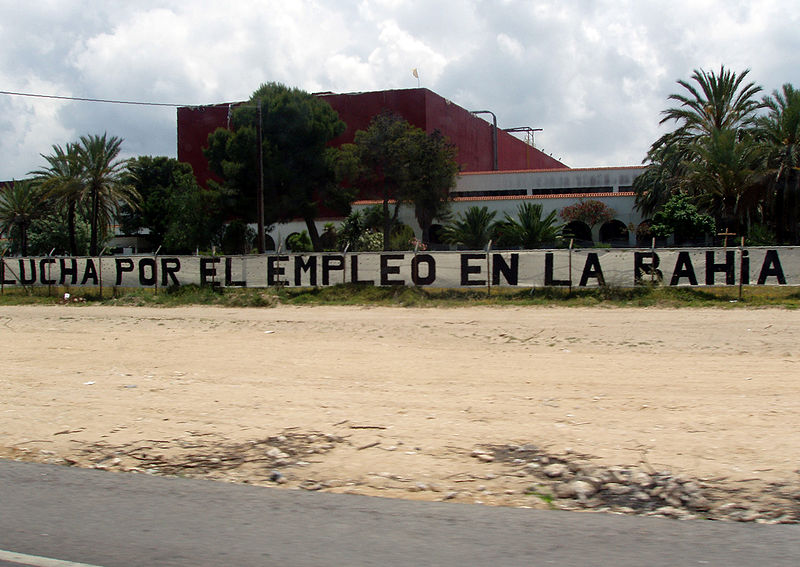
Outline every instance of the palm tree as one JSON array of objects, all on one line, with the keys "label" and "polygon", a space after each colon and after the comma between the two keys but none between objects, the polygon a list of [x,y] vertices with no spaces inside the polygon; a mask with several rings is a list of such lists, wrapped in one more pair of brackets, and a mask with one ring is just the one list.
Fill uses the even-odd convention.
[{"label": "palm tree", "polygon": [[490,212],[486,206],[480,207],[472,206],[463,213],[459,213],[451,223],[444,227],[442,235],[444,241],[453,244],[462,246],[468,249],[478,250],[484,248],[492,237],[495,225],[494,219],[497,211]]},{"label": "palm tree", "polygon": [[771,207],[771,216],[775,224],[776,233],[780,241],[784,241],[788,238],[794,243],[798,243],[798,218],[800,214],[800,91],[795,89],[791,84],[785,84],[780,92],[775,90],[771,97],[764,98],[764,104],[768,111],[766,115],[758,118],[756,135],[764,147],[766,167],[772,192]]},{"label": "palm tree", "polygon": [[502,232],[501,245],[513,247],[518,245],[524,249],[531,249],[539,247],[543,244],[555,242],[561,235],[563,226],[557,223],[557,213],[554,209],[546,217],[542,218],[543,208],[540,203],[524,203],[518,206],[516,219],[506,212],[505,218],[498,230]]},{"label": "palm tree", "polygon": [[695,69],[691,78],[697,85],[696,88],[692,83],[682,80],[677,81],[689,94],[672,94],[667,98],[681,103],[679,107],[670,108],[662,112],[663,117],[659,124],[674,121],[678,123],[678,127],[672,134],[671,139],[679,141],[690,141],[718,130],[738,130],[752,126],[757,112],[764,104],[754,98],[763,89],[752,82],[742,84],[749,73],[749,68],[738,75],[722,65],[719,74]]},{"label": "palm tree", "polygon": [[679,179],[685,174],[686,152],[675,145],[660,144],[656,142],[648,153],[646,160],[650,162],[642,173],[634,179],[632,186],[635,196],[636,208],[646,217],[650,217],[664,206],[673,196],[679,192]]},{"label": "palm tree", "polygon": [[[645,171],[634,183],[637,208],[648,216],[661,207],[670,197],[685,188],[687,175],[697,177],[711,154],[719,154],[725,144],[728,150],[744,151],[744,147],[736,144],[746,141],[748,133],[752,131],[756,120],[756,113],[765,104],[755,98],[762,89],[752,82],[745,82],[750,70],[738,74],[721,66],[719,73],[695,70],[689,81],[678,80],[685,92],[670,95],[668,99],[681,104],[663,111],[660,123],[677,122],[676,129],[658,139],[650,148],[645,163],[649,162]],[[717,212],[731,211],[731,199],[726,197],[724,207]],[[709,194],[700,200],[713,204],[716,200]],[[698,189],[709,184],[689,183]],[[748,171],[739,171],[738,177],[746,176]],[[727,166],[734,166],[728,155]]]},{"label": "palm tree", "polygon": [[77,150],[86,190],[91,199],[90,208],[90,222],[91,228],[90,255],[98,255],[98,236],[101,231],[105,232],[123,203],[136,208],[139,197],[134,188],[123,181],[127,161],[119,159],[123,139],[113,136],[109,138],[105,132],[102,136],[94,135],[82,136],[77,145]]},{"label": "palm tree", "polygon": [[735,229],[758,214],[763,195],[758,168],[760,159],[760,147],[747,135],[740,136],[734,129],[720,129],[700,138],[689,146],[690,151],[696,158],[688,162],[685,174],[679,182],[689,195],[693,195],[698,206],[722,221],[720,228]]},{"label": "palm tree", "polygon": [[19,238],[19,248],[22,255],[27,255],[27,230],[34,219],[42,213],[42,194],[36,185],[28,181],[13,181],[4,186],[0,192],[0,232],[11,236],[15,228]]},{"label": "palm tree", "polygon": [[41,155],[47,162],[49,166],[30,172],[34,177],[34,182],[40,187],[45,197],[52,198],[66,211],[67,219],[70,254],[74,256],[79,254],[77,243],[76,232],[76,216],[78,208],[86,199],[85,185],[77,145],[71,143],[66,145],[66,150],[57,145],[52,145],[53,153],[49,155]]}]

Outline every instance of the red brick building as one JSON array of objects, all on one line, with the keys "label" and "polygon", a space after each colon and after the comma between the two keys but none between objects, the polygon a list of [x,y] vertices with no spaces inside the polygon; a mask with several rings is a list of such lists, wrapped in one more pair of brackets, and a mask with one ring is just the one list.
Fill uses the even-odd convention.
[{"label": "red brick building", "polygon": [[[425,88],[408,89],[346,94],[322,93],[315,94],[330,104],[347,126],[346,131],[334,141],[334,145],[352,142],[356,131],[366,129],[374,116],[386,111],[390,111],[401,116],[411,124],[430,133],[439,129],[458,149],[458,159],[462,172],[490,171],[494,169],[494,129],[491,123]],[[212,176],[203,152],[209,134],[218,128],[229,126],[230,110],[242,102],[179,108],[177,118],[178,160],[192,165],[199,182],[203,185]],[[503,130],[497,130],[497,170],[563,169],[567,166]]]}]

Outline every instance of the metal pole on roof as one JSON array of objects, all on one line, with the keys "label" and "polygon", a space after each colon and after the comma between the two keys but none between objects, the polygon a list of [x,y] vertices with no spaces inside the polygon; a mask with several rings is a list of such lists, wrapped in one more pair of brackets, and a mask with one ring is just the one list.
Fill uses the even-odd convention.
[{"label": "metal pole on roof", "polygon": [[[535,148],[535,132],[544,130],[541,128],[534,128],[527,126],[522,126],[524,127],[506,128],[502,131],[509,132],[525,132],[527,135],[526,144],[534,148]],[[526,148],[526,167],[530,167],[529,160],[529,153]]]},{"label": "metal pole on roof", "polygon": [[479,110],[477,111],[471,111],[471,113],[475,115],[480,114],[490,114],[493,119],[493,170],[498,171],[498,157],[497,122],[496,115],[492,111],[488,110]]}]

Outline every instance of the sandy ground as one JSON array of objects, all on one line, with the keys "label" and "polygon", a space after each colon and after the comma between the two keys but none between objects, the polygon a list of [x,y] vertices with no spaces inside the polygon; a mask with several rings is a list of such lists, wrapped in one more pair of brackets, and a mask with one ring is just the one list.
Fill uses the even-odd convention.
[{"label": "sandy ground", "polygon": [[421,309],[345,307],[281,307],[265,309],[104,307],[100,306],[0,307],[0,340],[3,350],[0,378],[0,456],[126,470],[173,473],[266,484],[278,480],[286,486],[409,498],[524,506],[542,506],[542,501],[525,493],[531,481],[502,462],[487,462],[472,455],[476,448],[507,444],[532,444],[553,455],[572,455],[606,465],[640,465],[722,483],[747,485],[753,494],[775,482],[791,486],[800,481],[800,312],[780,309],[713,309],[493,308]]}]

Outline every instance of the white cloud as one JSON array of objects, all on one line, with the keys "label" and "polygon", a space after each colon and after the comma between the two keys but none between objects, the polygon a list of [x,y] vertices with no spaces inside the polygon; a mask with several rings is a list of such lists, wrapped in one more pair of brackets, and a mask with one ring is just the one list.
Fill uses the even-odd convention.
[{"label": "white cloud", "polygon": [[[769,92],[787,82],[800,86],[800,17],[790,2],[737,2],[678,0],[667,4],[641,1],[415,0],[325,0],[194,2],[144,0],[134,3],[69,0],[23,4],[0,0],[4,48],[0,53],[0,90],[194,104],[246,99],[262,82],[277,81],[308,90],[343,92],[416,87],[411,70],[418,67],[422,85],[469,109],[489,108],[497,114],[500,127],[529,126],[545,128],[537,137],[537,145],[573,166],[637,164],[660,131],[657,122],[677,79],[688,78],[694,68],[717,69],[723,64],[736,71],[752,68],[751,77]],[[175,110],[0,97],[0,179],[20,177],[40,164],[39,154],[80,134],[107,132],[124,137],[127,153],[175,155]]]}]

